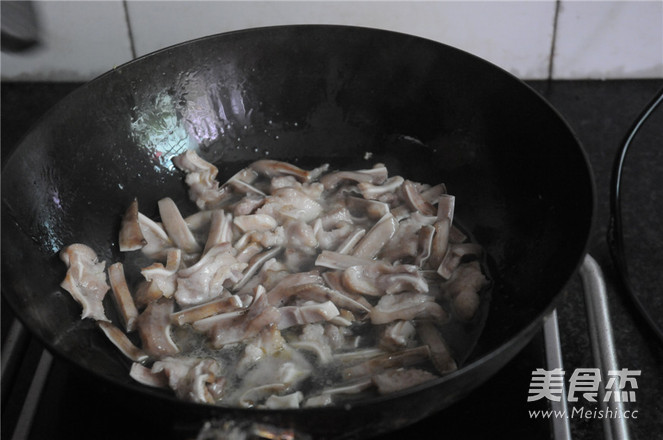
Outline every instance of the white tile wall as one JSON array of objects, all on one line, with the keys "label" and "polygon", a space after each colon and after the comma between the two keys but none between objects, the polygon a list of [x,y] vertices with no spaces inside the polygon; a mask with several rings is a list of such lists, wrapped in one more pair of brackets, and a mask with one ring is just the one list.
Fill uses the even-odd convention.
[{"label": "white tile wall", "polygon": [[632,78],[663,77],[663,1],[633,1],[589,2],[585,1],[563,2],[559,15],[553,73],[554,77],[563,79],[582,78],[600,79],[611,78]]},{"label": "white tile wall", "polygon": [[405,1],[385,2],[347,2],[329,1],[307,2],[278,1],[246,2],[172,2],[133,2],[128,5],[138,54],[144,54],[162,47],[201,36],[251,27],[290,24],[342,24],[380,28],[417,35],[445,43],[473,53],[505,68],[520,76],[531,77],[545,76],[553,28],[554,1],[524,3],[512,2],[420,2]]},{"label": "white tile wall", "polygon": [[[2,53],[0,66],[3,80],[88,80],[132,58],[125,6],[131,27],[136,54],[140,56],[163,47],[202,36],[250,27],[302,23],[346,24],[381,28],[418,35],[448,44],[478,55],[525,79],[548,78],[556,4],[555,0],[525,1],[363,1],[159,1],[108,1],[35,1],[42,29],[43,43],[39,50],[20,55]],[[552,73],[554,78],[663,78],[663,1],[584,1],[560,0]]]},{"label": "white tile wall", "polygon": [[36,50],[19,55],[3,52],[0,61],[2,79],[29,80],[87,80],[131,59],[130,42],[128,36],[124,11],[121,1],[104,2],[68,1],[44,1],[35,3],[35,10],[40,28],[41,44]]}]

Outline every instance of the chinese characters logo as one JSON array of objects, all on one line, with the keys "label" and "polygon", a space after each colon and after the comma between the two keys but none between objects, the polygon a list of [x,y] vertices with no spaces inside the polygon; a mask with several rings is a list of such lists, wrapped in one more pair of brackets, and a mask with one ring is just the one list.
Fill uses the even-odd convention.
[{"label": "chinese characters logo", "polygon": [[[597,368],[579,368],[574,371],[569,380],[567,402],[578,402],[580,397],[589,402],[599,402],[600,391],[603,391],[603,402],[613,401],[618,402],[636,402],[635,391],[638,387],[636,378],[641,375],[641,370],[633,370],[625,369],[608,371],[604,390],[600,389],[602,382],[601,371]],[[549,370],[538,368],[533,371],[528,394],[528,402],[536,401],[544,398],[553,401],[559,402],[562,398],[564,387],[564,381],[565,371],[560,368]]]}]

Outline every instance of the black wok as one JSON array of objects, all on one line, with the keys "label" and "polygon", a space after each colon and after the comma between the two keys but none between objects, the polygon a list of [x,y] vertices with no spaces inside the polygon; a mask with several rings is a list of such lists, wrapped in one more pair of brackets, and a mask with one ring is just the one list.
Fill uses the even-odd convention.
[{"label": "black wok", "polygon": [[[453,403],[485,381],[522,349],[539,329],[543,317],[554,308],[558,295],[583,259],[592,224],[594,193],[591,171],[580,144],[565,122],[545,101],[518,79],[481,59],[442,44],[402,34],[367,29],[332,26],[287,26],[220,34],[168,48],[116,68],[72,93],[46,115],[26,136],[2,169],[2,291],[21,321],[56,354],[116,385],[127,394],[127,405],[173,410],[192,423],[210,418],[227,417],[240,421],[260,421],[293,428],[318,438],[370,436],[405,426]],[[305,168],[327,162],[340,169],[384,161],[392,173],[428,183],[445,182],[458,201],[456,218],[487,250],[493,285],[485,327],[474,349],[457,372],[409,391],[339,407],[280,411],[242,410],[185,403],[131,381],[127,361],[88,320],[80,321],[80,307],[58,286],[66,271],[56,254],[63,245],[78,241],[92,246],[107,263],[121,260],[116,238],[121,214],[135,196],[145,214],[156,217],[156,201],[167,195],[192,211],[181,176],[172,166],[168,158],[186,148],[199,148],[201,155],[219,165],[222,181],[248,162],[265,157],[295,162]]]}]

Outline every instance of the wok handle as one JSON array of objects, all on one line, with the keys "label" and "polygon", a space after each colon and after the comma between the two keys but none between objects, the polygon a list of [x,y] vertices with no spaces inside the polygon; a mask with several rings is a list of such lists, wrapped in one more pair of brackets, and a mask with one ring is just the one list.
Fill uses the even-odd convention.
[{"label": "wok handle", "polygon": [[[592,256],[586,255],[580,270],[583,287],[593,355],[595,364],[601,371],[601,377],[606,378],[608,371],[618,371],[618,364],[607,298],[606,286],[600,266]],[[603,417],[603,423],[605,438],[609,440],[628,440],[630,437],[625,417]],[[624,403],[611,398],[609,402],[603,402],[605,390],[600,389],[599,393],[605,409],[620,415],[624,414]],[[619,393],[618,384],[614,383],[612,388],[613,392]]]}]

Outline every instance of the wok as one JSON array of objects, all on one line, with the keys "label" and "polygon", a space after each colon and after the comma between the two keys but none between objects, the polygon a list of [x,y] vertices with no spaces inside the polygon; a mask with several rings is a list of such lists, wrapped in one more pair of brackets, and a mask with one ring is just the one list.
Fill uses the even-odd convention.
[{"label": "wok", "polygon": [[[587,158],[572,131],[551,106],[519,79],[480,58],[445,45],[409,35],[356,27],[304,25],[254,29],[211,36],[164,49],[116,68],[81,87],[58,104],[25,137],[2,168],[2,292],[20,319],[53,353],[117,386],[138,409],[168,410],[193,423],[212,418],[270,423],[320,438],[371,436],[408,425],[450,405],[492,376],[530,341],[584,257],[594,210],[594,186]],[[145,215],[156,217],[157,200],[169,195],[186,211],[193,210],[180,174],[169,158],[188,148],[196,148],[204,158],[218,164],[222,181],[249,162],[266,156],[310,168],[327,161],[335,168],[365,167],[367,163],[385,162],[392,173],[425,183],[445,182],[458,201],[456,215],[462,225],[486,249],[493,284],[483,332],[459,371],[416,388],[388,396],[372,398],[341,407],[292,410],[244,410],[176,401],[170,394],[138,385],[128,377],[128,362],[88,320],[80,321],[80,307],[58,286],[66,271],[56,252],[64,245],[78,241],[92,246],[108,264],[121,260],[116,238],[122,212],[136,196]]]}]

